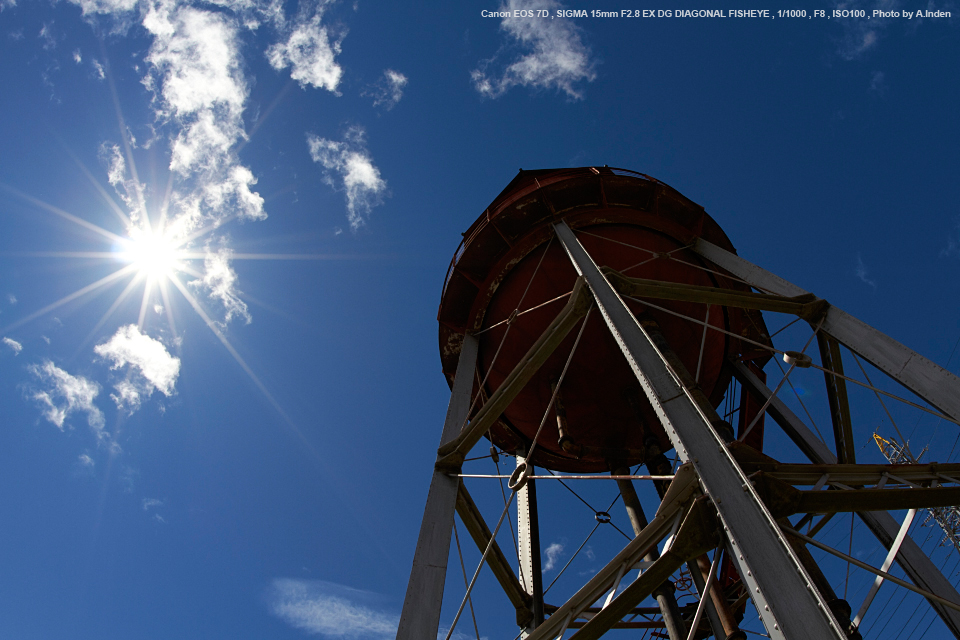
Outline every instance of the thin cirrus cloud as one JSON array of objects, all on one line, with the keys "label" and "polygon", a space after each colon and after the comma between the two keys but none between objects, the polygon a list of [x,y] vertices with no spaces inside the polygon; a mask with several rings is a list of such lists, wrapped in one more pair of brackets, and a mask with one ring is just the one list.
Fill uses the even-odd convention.
[{"label": "thin cirrus cloud", "polygon": [[[521,0],[509,0],[498,9],[508,13],[511,17],[502,18],[500,29],[506,34],[507,44],[505,51],[516,51],[516,57],[498,72],[490,70],[501,67],[497,59],[501,54],[482,62],[471,74],[475,89],[484,97],[497,98],[516,86],[560,90],[572,99],[581,99],[583,95],[578,86],[581,82],[594,80],[596,76],[590,50],[582,41],[580,29],[571,20],[532,20],[513,16],[514,10],[530,8]],[[553,13],[564,7],[555,0],[548,0],[537,7]]]},{"label": "thin cirrus cloud", "polygon": [[[293,627],[309,634],[332,640],[393,640],[396,636],[400,616],[384,610],[377,602],[381,598],[376,594],[325,581],[283,578],[273,580],[266,597],[271,613]],[[450,640],[468,640],[474,637],[455,630]],[[438,640],[446,637],[448,629],[442,627],[436,636]],[[488,640],[485,635],[480,640]]]},{"label": "thin cirrus cloud", "polygon": [[546,562],[542,569],[545,571],[551,571],[557,566],[558,560],[562,557],[564,550],[564,545],[560,543],[556,542],[551,544],[545,549],[544,553],[546,557]]},{"label": "thin cirrus cloud", "polygon": [[385,640],[395,637],[399,618],[370,605],[370,601],[375,599],[374,594],[323,581],[281,578],[273,581],[268,597],[270,609],[273,614],[294,628],[325,638],[351,640]]},{"label": "thin cirrus cloud", "polygon": [[15,356],[21,354],[19,353],[24,349],[21,343],[8,337],[2,337],[2,343],[12,350]]},{"label": "thin cirrus cloud", "polygon": [[125,409],[132,413],[138,409],[144,397],[149,397],[156,389],[169,398],[175,391],[175,385],[180,369],[180,359],[169,354],[161,342],[141,333],[136,325],[131,324],[122,327],[106,342],[93,348],[97,355],[110,362],[111,369],[115,370],[130,364],[129,376],[115,385],[117,393],[110,395],[119,408]]},{"label": "thin cirrus cloud", "polygon": [[858,252],[857,257],[857,263],[855,271],[856,276],[863,282],[875,289],[878,287],[875,281],[869,277],[869,273],[867,268],[862,259],[861,255]]},{"label": "thin cirrus cloud", "polygon": [[386,69],[382,77],[374,84],[362,92],[363,97],[373,97],[373,106],[376,108],[382,108],[388,111],[392,109],[402,98],[404,89],[408,83],[408,78],[403,74],[392,69]]},{"label": "thin cirrus cloud", "polygon": [[58,367],[51,360],[44,360],[40,365],[32,364],[27,368],[36,380],[36,386],[31,385],[26,389],[29,398],[39,403],[44,417],[62,431],[71,415],[85,412],[88,425],[100,441],[108,437],[104,429],[104,415],[93,402],[100,392],[100,384],[81,376],[75,376]]},{"label": "thin cirrus cloud", "polygon": [[387,190],[387,184],[374,164],[366,147],[364,129],[355,125],[347,131],[343,141],[333,141],[310,134],[306,136],[312,160],[324,167],[325,179],[334,188],[342,189],[345,193],[348,217],[351,228],[355,230],[364,225],[373,207],[381,204]]},{"label": "thin cirrus cloud", "polygon": [[230,265],[230,260],[232,253],[229,249],[222,248],[215,252],[207,251],[204,258],[205,268],[202,278],[189,282],[190,286],[205,290],[210,297],[220,302],[224,310],[224,324],[229,322],[235,317],[243,318],[248,325],[252,320],[246,304],[239,296],[240,293],[236,287],[237,275]]}]

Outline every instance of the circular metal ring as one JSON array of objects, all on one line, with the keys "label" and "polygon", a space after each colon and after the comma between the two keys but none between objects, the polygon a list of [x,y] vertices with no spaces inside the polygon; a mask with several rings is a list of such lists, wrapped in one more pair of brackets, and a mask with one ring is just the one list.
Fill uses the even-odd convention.
[{"label": "circular metal ring", "polygon": [[611,518],[610,514],[604,511],[599,511],[595,513],[596,520],[600,523],[611,523]]},{"label": "circular metal ring", "polygon": [[508,481],[508,487],[510,490],[515,492],[520,490],[527,482],[530,468],[527,462],[525,461],[520,463],[511,475]]}]

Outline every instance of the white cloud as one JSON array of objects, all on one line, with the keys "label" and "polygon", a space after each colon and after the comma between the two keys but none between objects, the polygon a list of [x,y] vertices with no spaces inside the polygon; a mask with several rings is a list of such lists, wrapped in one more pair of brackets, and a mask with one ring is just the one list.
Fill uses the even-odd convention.
[{"label": "white cloud", "polygon": [[79,49],[77,49],[73,52],[72,56],[75,63],[80,64],[82,61],[82,57],[81,53]]},{"label": "white cloud", "polygon": [[372,161],[366,148],[364,130],[359,127],[353,127],[347,131],[344,141],[338,142],[322,138],[312,134],[307,135],[308,146],[312,159],[324,168],[327,182],[336,188],[343,188],[346,194],[348,217],[351,227],[355,230],[364,224],[373,207],[381,204],[388,185],[381,177],[379,171]]},{"label": "white cloud", "polygon": [[363,92],[362,95],[374,98],[373,107],[383,107],[387,110],[391,109],[402,99],[403,91],[408,82],[408,78],[403,74],[391,69],[386,69],[382,78],[375,84]]},{"label": "white cloud", "polygon": [[884,73],[880,71],[876,71],[872,75],[869,89],[871,92],[881,96],[885,94],[887,90],[887,86]]},{"label": "white cloud", "polygon": [[7,298],[10,304],[13,305],[17,304],[17,299],[15,295],[13,294],[8,294]]},{"label": "white cloud", "polygon": [[49,23],[44,23],[37,37],[44,41],[42,47],[46,50],[53,50],[56,46],[56,39],[53,32],[53,22]]},{"label": "white cloud", "polygon": [[73,376],[56,366],[50,360],[46,360],[40,365],[30,365],[27,370],[35,376],[41,385],[41,389],[31,389],[28,393],[30,398],[40,403],[44,409],[43,414],[46,419],[63,431],[67,418],[73,413],[82,412],[87,414],[87,423],[100,439],[105,437],[103,413],[94,405],[94,400],[100,392],[100,385],[81,376]]},{"label": "white cloud", "polygon": [[861,256],[858,252],[857,257],[856,276],[862,281],[875,289],[877,288],[877,283],[868,277],[868,270],[863,262]]},{"label": "white cloud", "polygon": [[91,468],[95,466],[94,460],[87,454],[81,454],[78,458],[78,462],[82,467]]},{"label": "white cloud", "polygon": [[145,512],[152,508],[163,506],[164,502],[162,500],[151,498],[144,498],[142,501],[142,508]]},{"label": "white cloud", "polygon": [[137,6],[138,0],[69,0],[74,4],[78,5],[81,9],[84,16],[88,16],[92,14],[122,14],[133,10]]},{"label": "white cloud", "polygon": [[105,80],[105,72],[103,66],[96,60],[92,60],[92,65],[94,69],[96,77],[100,80]]},{"label": "white cloud", "polygon": [[183,239],[204,224],[218,225],[232,215],[256,221],[266,218],[262,197],[250,188],[258,182],[250,169],[240,164],[236,156],[236,145],[246,138],[242,116],[249,89],[243,75],[237,22],[227,14],[179,4],[172,0],[154,0],[144,13],[143,26],[155,37],[145,61],[152,66],[143,83],[155,93],[158,119],[174,126],[175,134],[172,138],[170,168],[180,179],[179,187],[171,196],[172,219],[168,226]]},{"label": "white cloud", "polygon": [[230,261],[232,253],[229,249],[222,248],[215,252],[207,251],[204,260],[204,272],[201,279],[189,282],[191,286],[204,288],[209,296],[220,301],[225,309],[224,323],[228,323],[235,317],[243,318],[248,325],[252,321],[246,304],[239,298],[240,292],[236,289],[237,275],[230,266]]},{"label": "white cloud", "polygon": [[20,354],[23,348],[22,344],[12,339],[7,337],[2,337],[2,343],[9,347],[13,351],[15,356]]},{"label": "white cloud", "polygon": [[175,391],[175,385],[180,369],[180,359],[170,355],[162,343],[141,333],[136,325],[131,324],[122,327],[105,343],[96,346],[94,350],[97,355],[111,362],[111,369],[118,369],[129,364],[132,368],[130,376],[114,385],[118,393],[110,395],[119,408],[125,409],[132,413],[140,407],[142,397],[149,397],[155,389],[170,397]]},{"label": "white cloud", "polygon": [[[543,89],[556,89],[565,92],[570,98],[581,99],[583,94],[574,86],[583,81],[595,80],[594,64],[589,49],[582,43],[580,30],[572,20],[537,20],[510,17],[502,19],[500,27],[507,35],[511,46],[518,49],[520,56],[508,65],[501,74],[488,75],[487,70],[497,57],[485,61],[470,74],[476,90],[486,97],[497,98],[515,86],[527,86]],[[513,13],[515,9],[529,9],[524,0],[508,0],[500,6],[500,10]],[[537,7],[554,12],[564,7],[555,0],[546,0]]]},{"label": "white cloud", "polygon": [[342,69],[336,61],[336,57],[341,51],[342,35],[338,37],[333,36],[325,25],[321,24],[325,3],[321,2],[313,16],[299,20],[292,28],[285,42],[278,42],[267,49],[266,56],[271,65],[278,71],[291,66],[291,78],[299,83],[304,88],[308,85],[318,88],[323,88],[335,93],[342,76]]},{"label": "white cloud", "polygon": [[547,561],[543,568],[544,571],[552,571],[556,566],[558,561],[562,556],[564,549],[564,545],[556,542],[549,545],[544,552]]},{"label": "white cloud", "polygon": [[322,581],[291,579],[275,579],[269,596],[271,612],[288,624],[298,629],[327,638],[358,640],[391,639],[395,637],[399,618],[362,602],[372,600],[373,594]]},{"label": "white cloud", "polygon": [[[843,32],[839,45],[839,54],[848,61],[858,59],[877,45],[884,30],[894,21],[902,21],[902,18],[874,18],[869,20],[863,19],[847,19],[836,21],[842,26]],[[837,3],[837,9],[846,10],[864,10],[868,16],[872,15],[872,10],[877,9],[886,12],[900,10],[900,0],[844,0]]]}]

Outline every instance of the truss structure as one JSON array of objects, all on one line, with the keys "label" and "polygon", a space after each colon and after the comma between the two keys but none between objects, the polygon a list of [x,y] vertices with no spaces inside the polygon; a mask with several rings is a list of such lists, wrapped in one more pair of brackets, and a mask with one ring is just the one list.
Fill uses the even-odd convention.
[{"label": "truss structure", "polygon": [[[927,525],[931,519],[939,525],[943,532],[942,545],[950,544],[960,553],[960,507],[952,505],[927,509],[928,515],[923,524]],[[891,464],[917,464],[908,448],[892,438],[886,439],[878,434],[874,434],[874,439],[881,451]]]},{"label": "truss structure", "polygon": [[[845,555],[825,548],[884,579],[923,594],[954,636],[960,639],[960,595],[938,569],[888,511],[918,509],[953,513],[960,502],[960,465],[922,464],[893,455],[889,465],[856,465],[846,385],[839,350],[841,343],[930,404],[934,412],[952,422],[960,421],[960,379],[822,299],[700,238],[690,247],[721,273],[750,284],[756,293],[635,279],[599,267],[567,223],[557,219],[552,226],[579,277],[566,305],[502,384],[471,413],[478,340],[470,334],[464,336],[397,636],[398,640],[420,640],[436,638],[455,511],[459,515],[506,596],[515,609],[522,635],[533,640],[599,638],[612,629],[658,626],[672,640],[745,637],[730,612],[747,599],[752,600],[771,639],[858,638],[857,625],[869,601],[852,622],[850,606],[836,594],[806,547],[826,547],[813,537],[834,513],[855,512],[910,578],[906,581]],[[509,509],[505,508],[492,530],[462,482],[463,461],[528,381],[587,313],[598,313],[616,341],[681,462],[675,473],[656,469],[656,454],[647,461],[649,476],[661,482],[661,504],[649,522],[640,510],[629,515],[636,536],[564,603],[551,605],[543,601],[536,516],[535,476],[522,459],[510,482],[510,502],[517,500],[520,507],[520,579],[495,539]],[[833,422],[835,453],[805,425],[743,361],[728,362],[744,393],[749,394],[809,459],[810,464],[782,464],[735,440],[715,426],[723,421],[652,322],[635,317],[623,300],[629,297],[651,300],[683,300],[792,314],[808,322],[816,333]],[[680,612],[663,585],[686,564],[701,596],[695,610]],[[717,583],[720,561],[731,561],[739,580],[730,588]],[[628,513],[633,506],[631,476],[616,472]],[[792,368],[812,366],[808,355],[788,351],[783,358]],[[651,595],[657,598],[658,619],[639,605]],[[794,525],[787,517],[805,513]],[[473,586],[469,583],[461,612]]]}]

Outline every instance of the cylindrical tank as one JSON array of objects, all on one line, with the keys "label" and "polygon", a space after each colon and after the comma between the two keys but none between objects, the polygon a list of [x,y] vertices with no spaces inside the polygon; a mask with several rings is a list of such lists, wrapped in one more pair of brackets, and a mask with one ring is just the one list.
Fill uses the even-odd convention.
[{"label": "cylindrical tank", "polygon": [[[670,187],[644,174],[606,167],[521,171],[464,235],[446,277],[438,316],[442,368],[451,385],[464,333],[477,334],[480,346],[474,386],[474,413],[499,386],[564,305],[577,275],[555,235],[551,224],[564,219],[599,266],[614,269],[632,277],[746,291],[750,288],[687,247],[699,237],[730,251],[736,251],[720,227],[703,209]],[[599,312],[589,314],[579,345],[538,440],[533,462],[544,468],[570,472],[603,472],[620,465],[644,462],[646,447],[654,437],[663,451],[672,446]],[[770,341],[760,313],[734,308],[703,303],[650,300],[626,302],[637,316],[654,320],[692,376],[699,369],[699,385],[715,407],[721,403],[731,376],[724,362],[731,358],[756,356],[757,348],[735,336],[763,343]],[[580,326],[576,327],[510,405],[488,435],[495,445],[507,451],[526,450],[540,425]],[[703,319],[729,333],[710,330],[704,336],[702,324]],[[556,418],[557,403],[566,422],[562,434]],[[512,323],[504,322],[516,311],[520,313]]]}]

